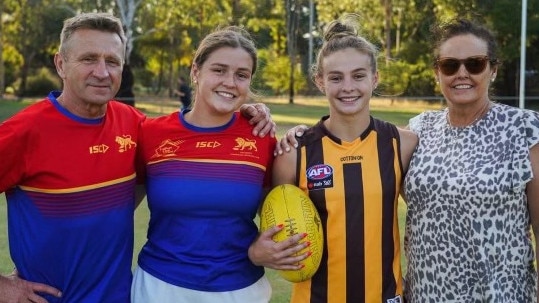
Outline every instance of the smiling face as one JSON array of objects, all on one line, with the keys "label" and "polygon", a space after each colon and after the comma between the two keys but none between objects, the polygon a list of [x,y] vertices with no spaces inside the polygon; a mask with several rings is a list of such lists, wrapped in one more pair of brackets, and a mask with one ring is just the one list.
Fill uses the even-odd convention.
[{"label": "smiling face", "polygon": [[[491,80],[495,77],[496,69],[489,62],[484,71],[477,74],[473,74],[468,71],[462,63],[457,72],[451,75],[446,75],[441,72],[439,68],[435,69],[436,76],[439,82],[441,91],[449,104],[457,106],[473,104],[485,102],[488,98],[488,91]],[[449,57],[459,59],[464,59],[477,56],[487,56],[488,50],[487,42],[470,33],[463,35],[458,35],[448,39],[440,45],[439,54],[440,59]]]},{"label": "smiling face", "polygon": [[330,103],[330,115],[354,115],[360,113],[364,113],[369,114],[368,106],[373,91],[377,84],[378,78],[378,74],[374,73],[370,56],[353,48],[348,48],[331,53],[322,60],[322,73],[317,76],[315,80],[321,91],[325,93]]},{"label": "smiling face", "polygon": [[221,47],[212,52],[201,66],[194,64],[192,68],[192,78],[194,83],[196,83],[196,99],[194,104],[193,111],[203,111],[212,115],[219,116],[229,116],[243,104],[248,100],[249,91],[254,63],[250,54],[241,47],[234,48],[230,47]]},{"label": "smiling face", "polygon": [[119,88],[121,81],[122,68],[124,59],[124,46],[120,38],[117,34],[109,32],[89,29],[82,29],[75,31],[67,43],[65,54],[58,53],[55,57],[55,62],[58,74],[63,79],[63,86],[62,99],[66,107],[75,114],[83,116],[88,113],[84,110],[92,107],[96,109],[100,108],[104,111],[109,100],[113,99]]}]

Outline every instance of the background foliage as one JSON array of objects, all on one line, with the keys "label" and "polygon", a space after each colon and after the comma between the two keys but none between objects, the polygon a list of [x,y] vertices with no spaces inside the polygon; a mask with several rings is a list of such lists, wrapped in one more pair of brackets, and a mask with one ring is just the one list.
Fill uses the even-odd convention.
[{"label": "background foliage", "polygon": [[[261,62],[254,88],[266,94],[318,94],[311,83],[308,72],[317,48],[321,43],[319,35],[321,27],[346,12],[361,14],[362,34],[380,48],[380,67],[382,84],[377,92],[383,96],[433,96],[438,94],[432,75],[429,45],[430,38],[429,27],[437,22],[458,16],[465,16],[483,22],[496,32],[499,42],[503,64],[494,87],[498,96],[517,96],[520,54],[521,1],[509,0],[320,0],[220,0],[209,1],[187,0],[0,0],[0,52],[0,93],[14,93],[20,96],[45,95],[49,86],[43,84],[41,89],[29,89],[29,78],[33,76],[56,78],[52,58],[58,46],[60,30],[64,19],[82,11],[109,11],[122,18],[129,38],[128,61],[135,73],[136,91],[170,97],[179,75],[188,76],[192,55],[201,38],[218,26],[232,24],[244,26],[252,33],[260,50]],[[539,0],[529,0],[527,30],[527,78],[526,95],[539,97],[539,48],[531,46],[539,45]],[[51,73],[43,73],[42,68],[49,69]],[[41,82],[56,83],[54,79]]]}]

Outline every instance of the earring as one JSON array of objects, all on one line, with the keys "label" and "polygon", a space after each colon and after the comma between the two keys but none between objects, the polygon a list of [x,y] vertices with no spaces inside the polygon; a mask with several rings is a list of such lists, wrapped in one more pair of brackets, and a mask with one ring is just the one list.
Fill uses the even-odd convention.
[{"label": "earring", "polygon": [[492,77],[491,80],[491,82],[494,82],[495,81],[495,77]]}]

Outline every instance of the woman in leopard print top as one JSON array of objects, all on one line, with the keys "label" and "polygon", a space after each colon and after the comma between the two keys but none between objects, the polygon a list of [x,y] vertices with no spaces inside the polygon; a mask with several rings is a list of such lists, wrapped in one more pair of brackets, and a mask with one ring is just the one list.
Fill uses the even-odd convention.
[{"label": "woman in leopard print top", "polygon": [[495,79],[499,64],[493,35],[483,27],[466,20],[459,19],[439,27],[435,33],[435,77],[447,102],[447,109],[422,113],[410,120],[410,127],[420,138],[418,147],[411,161],[404,187],[408,207],[405,238],[405,248],[408,264],[405,286],[405,298],[411,303],[438,302],[537,302],[537,275],[534,266],[535,253],[532,244],[531,225],[538,241],[539,231],[539,113],[494,103],[489,98],[489,86]]}]

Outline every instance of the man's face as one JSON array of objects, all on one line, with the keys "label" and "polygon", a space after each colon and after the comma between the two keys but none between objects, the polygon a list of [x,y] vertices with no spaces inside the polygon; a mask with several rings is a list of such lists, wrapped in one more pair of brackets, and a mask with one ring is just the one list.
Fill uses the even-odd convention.
[{"label": "man's face", "polygon": [[88,29],[82,29],[75,31],[68,42],[67,40],[65,55],[57,54],[55,60],[58,73],[63,80],[64,85],[63,90],[64,102],[68,102],[76,107],[101,106],[105,107],[106,103],[114,97],[119,89],[124,59],[124,46],[119,36],[114,33]]}]

